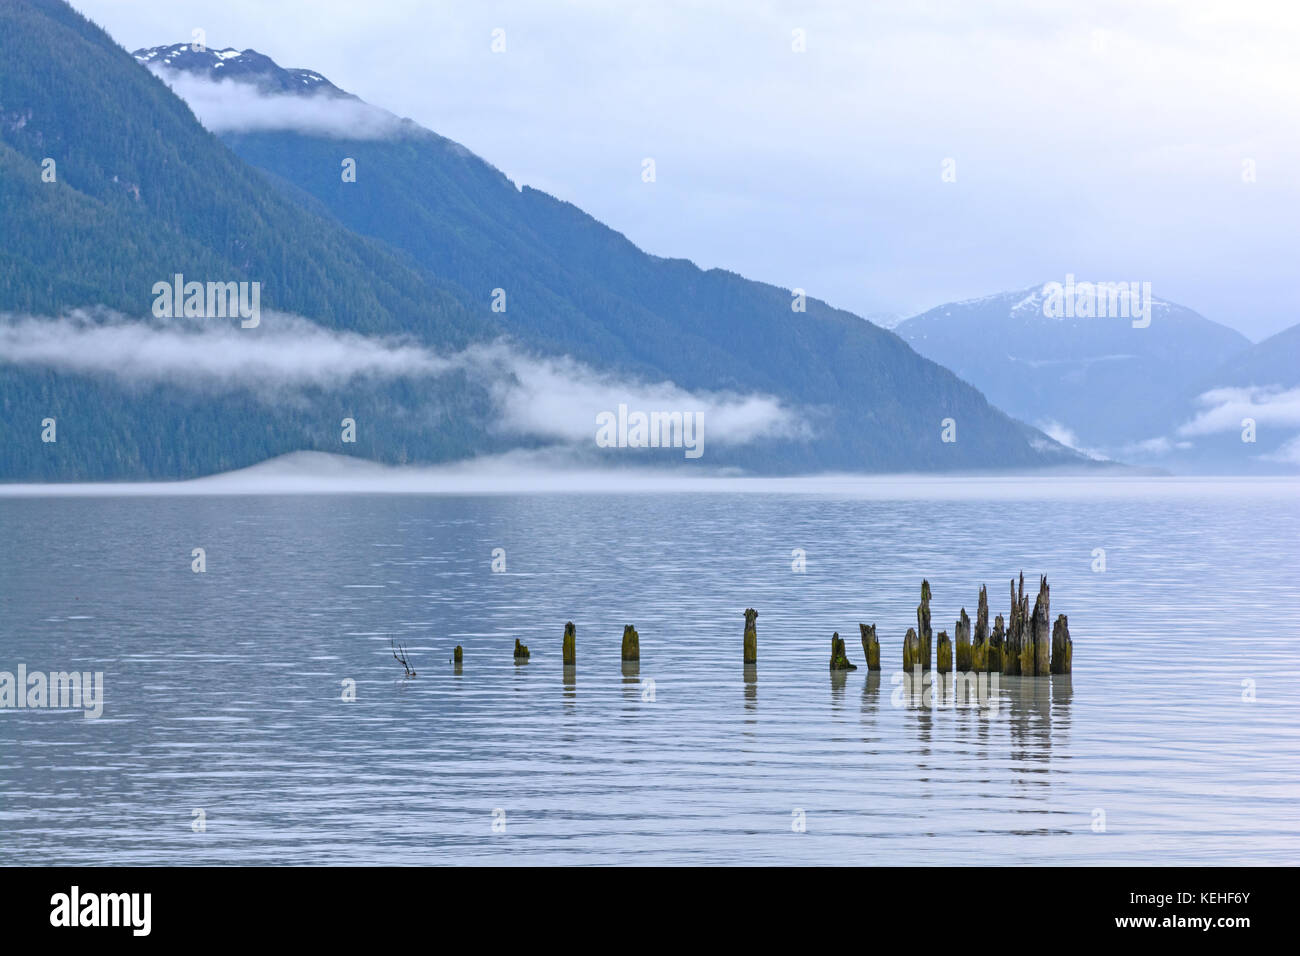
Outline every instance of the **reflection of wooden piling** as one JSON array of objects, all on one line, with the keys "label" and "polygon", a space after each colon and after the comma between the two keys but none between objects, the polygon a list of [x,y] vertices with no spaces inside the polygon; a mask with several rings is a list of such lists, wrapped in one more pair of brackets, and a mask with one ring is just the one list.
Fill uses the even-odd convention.
[{"label": "reflection of wooden piling", "polygon": [[514,657],[516,661],[525,661],[529,659],[530,655],[528,647],[522,644],[518,638],[516,638],[514,652]]},{"label": "reflection of wooden piling", "polygon": [[576,665],[576,629],[574,623],[570,621],[565,624],[562,647],[563,655],[563,665],[569,667]]},{"label": "reflection of wooden piling", "polygon": [[927,579],[922,581],[921,602],[917,609],[917,633],[920,643],[920,661],[923,671],[931,670],[932,652],[931,614],[929,604],[931,597],[931,589]]},{"label": "reflection of wooden piling", "polygon": [[757,660],[757,647],[756,624],[757,610],[750,608],[745,610],[744,649],[743,664],[754,664]]},{"label": "reflection of wooden piling", "polygon": [[830,661],[830,671],[856,670],[856,665],[851,664],[847,657],[845,641],[835,632],[832,639],[832,649]]},{"label": "reflection of wooden piling", "polygon": [[957,671],[966,672],[972,669],[971,621],[963,607],[960,612],[960,617],[955,625],[953,650],[955,667]]},{"label": "reflection of wooden piling", "polygon": [[936,668],[939,673],[951,673],[953,664],[953,645],[946,631],[940,631],[938,635]]},{"label": "reflection of wooden piling", "polygon": [[1072,670],[1072,642],[1069,635],[1067,615],[1059,615],[1052,630],[1051,669],[1051,674],[1070,674]]},{"label": "reflection of wooden piling", "polygon": [[623,635],[621,656],[623,661],[639,661],[639,636],[634,626],[626,624]]},{"label": "reflection of wooden piling", "polygon": [[860,624],[861,639],[865,658],[869,671],[880,671],[880,648],[875,625]]},{"label": "reflection of wooden piling", "polygon": [[461,645],[456,645],[454,649],[454,654],[453,659],[455,664],[461,664],[463,659],[463,649]]}]

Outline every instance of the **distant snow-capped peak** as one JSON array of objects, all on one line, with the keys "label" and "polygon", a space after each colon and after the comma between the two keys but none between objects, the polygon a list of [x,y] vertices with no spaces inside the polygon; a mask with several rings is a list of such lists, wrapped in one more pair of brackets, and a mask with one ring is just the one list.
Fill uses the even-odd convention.
[{"label": "distant snow-capped peak", "polygon": [[319,74],[311,70],[280,67],[275,61],[253,49],[237,50],[233,48],[213,49],[186,43],[137,49],[132,55],[138,62],[154,70],[166,70],[200,75],[213,79],[228,79],[257,86],[261,92],[313,96],[352,97]]}]

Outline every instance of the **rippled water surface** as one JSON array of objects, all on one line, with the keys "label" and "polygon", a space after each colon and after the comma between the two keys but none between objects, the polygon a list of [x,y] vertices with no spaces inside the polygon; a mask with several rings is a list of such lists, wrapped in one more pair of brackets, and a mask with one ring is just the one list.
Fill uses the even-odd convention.
[{"label": "rippled water surface", "polygon": [[[851,494],[407,495],[0,498],[0,669],[104,671],[104,713],[0,709],[0,861],[36,863],[1140,863],[1294,863],[1300,860],[1300,530],[1294,485],[1217,484],[1171,494],[1134,482],[1137,493],[880,496]],[[1007,580],[1023,567],[1029,585],[1049,575],[1053,614],[1068,614],[1076,659],[1073,678],[1001,679],[994,709],[919,706],[900,698],[901,643],[927,576],[933,587],[934,630],[947,629],[987,582],[993,613],[1007,613]],[[879,624],[884,673],[829,674],[830,633],[839,631],[862,666],[858,622]],[[743,609],[758,608],[759,665],[747,674],[741,663]],[[618,651],[625,622],[640,631],[640,673],[622,673]],[[566,676],[559,656],[564,621],[577,623],[578,667]],[[419,677],[406,681],[388,646],[391,635],[406,643]],[[512,663],[516,636],[533,649],[528,665]],[[192,548],[206,549],[207,573],[191,572]],[[505,548],[506,573],[492,573],[492,549]],[[806,573],[792,571],[792,550],[806,551]],[[1106,572],[1093,572],[1095,548],[1105,549]],[[466,655],[459,671],[449,661],[458,642]],[[344,681],[355,681],[356,701],[343,701]]]}]

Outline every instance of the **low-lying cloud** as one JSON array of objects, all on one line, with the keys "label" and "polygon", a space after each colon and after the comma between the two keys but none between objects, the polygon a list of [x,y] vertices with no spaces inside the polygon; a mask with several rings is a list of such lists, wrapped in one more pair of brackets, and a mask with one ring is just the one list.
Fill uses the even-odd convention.
[{"label": "low-lying cloud", "polygon": [[412,124],[387,111],[358,99],[322,93],[311,96],[262,92],[254,84],[232,80],[216,80],[151,64],[149,69],[187,103],[202,125],[213,133],[288,130],[304,134],[354,140],[394,139],[412,128]]},{"label": "low-lying cloud", "polygon": [[134,320],[106,310],[79,310],[59,318],[0,314],[0,364],[53,369],[69,373],[107,376],[127,385],[169,385],[184,389],[222,392],[244,389],[268,401],[308,388],[339,389],[405,379],[431,379],[459,372],[486,389],[495,406],[495,427],[503,433],[565,444],[591,443],[596,431],[596,416],[624,404],[639,410],[694,413],[707,420],[709,443],[737,445],[770,438],[809,437],[810,429],[796,413],[771,395],[692,391],[668,382],[645,382],[594,369],[568,357],[529,356],[505,341],[476,345],[444,355],[411,340],[327,329],[299,316],[267,311],[257,329],[240,329],[238,323],[204,319]]},{"label": "low-lying cloud", "polygon": [[1179,436],[1198,436],[1240,430],[1244,419],[1251,418],[1259,425],[1300,426],[1300,388],[1284,389],[1278,386],[1214,388],[1198,396],[1196,403],[1201,409],[1194,418],[1177,429]]}]

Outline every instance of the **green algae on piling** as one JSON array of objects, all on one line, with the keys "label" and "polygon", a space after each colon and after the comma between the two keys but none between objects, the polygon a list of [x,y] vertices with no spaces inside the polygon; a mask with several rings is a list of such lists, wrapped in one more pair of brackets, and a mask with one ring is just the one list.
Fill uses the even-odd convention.
[{"label": "green algae on piling", "polygon": [[903,664],[904,672],[909,675],[921,665],[921,642],[915,628],[908,628],[903,645]]},{"label": "green algae on piling", "polygon": [[1046,576],[1040,576],[1040,588],[1035,604],[1032,620],[1032,632],[1034,655],[1034,675],[1046,675],[1050,673],[1051,631],[1050,608],[1050,591]]},{"label": "green algae on piling", "polygon": [[855,670],[857,666],[850,663],[847,657],[845,641],[835,632],[832,638],[832,649],[829,668],[831,671],[848,670]]},{"label": "green algae on piling", "polygon": [[875,625],[860,624],[861,639],[868,671],[880,671],[880,648]]},{"label": "green algae on piling", "polygon": [[956,670],[964,672],[972,669],[971,622],[963,606],[960,612],[960,617],[955,624],[954,635],[954,661]]},{"label": "green algae on piling", "polygon": [[630,625],[625,625],[622,642],[621,657],[622,661],[639,661],[639,636],[634,626]]},{"label": "green algae on piling", "polygon": [[565,624],[562,647],[563,651],[563,662],[564,666],[569,667],[574,666],[576,662],[576,629],[574,623],[570,621]]},{"label": "green algae on piling", "polygon": [[1054,625],[1052,635],[1051,674],[1070,674],[1072,670],[1072,643],[1068,629],[1068,620],[1066,615],[1060,614]]},{"label": "green algae on piling", "polygon": [[953,644],[946,631],[940,631],[938,635],[936,668],[939,673],[944,674],[952,672],[953,663]]},{"label": "green algae on piling", "polygon": [[988,641],[988,672],[1003,673],[1003,662],[1005,634],[1005,622],[1003,616],[999,614],[995,619],[994,625]]},{"label": "green algae on piling", "polygon": [[920,641],[919,656],[923,671],[929,671],[931,667],[933,647],[932,643],[931,614],[929,604],[931,597],[931,590],[928,580],[923,579],[921,590],[921,602],[917,608],[917,635]]}]

